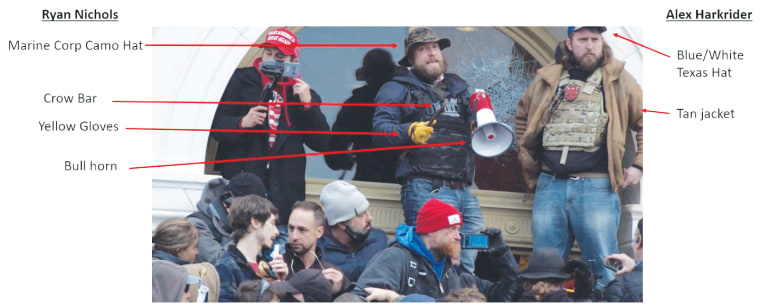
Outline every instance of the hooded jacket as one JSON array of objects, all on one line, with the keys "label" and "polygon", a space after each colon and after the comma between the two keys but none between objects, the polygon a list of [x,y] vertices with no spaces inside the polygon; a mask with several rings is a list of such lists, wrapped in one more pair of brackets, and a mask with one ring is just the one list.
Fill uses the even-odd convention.
[{"label": "hooded jacket", "polygon": [[[608,156],[608,170],[613,191],[616,191],[623,181],[623,155],[625,151],[626,133],[630,130],[636,131],[636,140],[637,150],[632,164],[643,170],[643,92],[632,76],[624,70],[624,63],[612,58],[602,69],[602,80],[605,108],[609,117],[606,140]],[[538,70],[535,78],[528,87],[518,103],[518,113],[515,117],[515,122],[518,152],[518,157],[522,165],[523,175],[529,190],[535,190],[538,177],[541,171],[541,159],[543,130],[549,120],[549,114],[548,109],[556,92],[564,67],[560,64],[552,64]]]},{"label": "hooded jacket", "polygon": [[453,290],[475,286],[484,294],[489,301],[497,301],[501,302],[510,301],[514,298],[511,294],[517,292],[511,288],[521,285],[509,278],[517,274],[517,265],[510,251],[498,255],[498,267],[503,278],[495,283],[481,279],[470,273],[459,273],[452,264],[449,258],[444,258],[440,261],[435,261],[432,255],[420,238],[414,231],[415,227],[402,224],[397,229],[396,240],[387,248],[372,258],[357,282],[361,288],[371,287],[389,289],[403,295],[417,293],[440,299]]},{"label": "hooded jacket", "polygon": [[369,236],[354,250],[350,250],[334,240],[329,234],[331,232],[327,226],[325,233],[318,241],[318,246],[322,248],[324,261],[334,264],[342,270],[346,278],[353,282],[357,281],[359,277],[366,267],[371,258],[387,247],[388,240],[383,231],[375,228],[371,229]]},{"label": "hooded jacket", "polygon": [[[224,178],[231,179],[236,173],[247,172],[257,174],[267,186],[271,199],[278,209],[280,222],[287,222],[293,202],[305,199],[305,179],[306,157],[301,157],[279,159],[246,161],[215,164],[215,170],[219,170]],[[322,152],[328,149],[330,138],[329,134],[278,134],[270,152],[267,132],[257,133],[236,133],[212,132],[211,136],[219,143],[216,154],[216,160],[223,160],[288,155],[305,153],[304,144],[315,151]],[[259,102],[265,78],[257,68],[262,59],[257,57],[253,67],[240,68],[235,70],[222,96],[221,101],[241,101]],[[279,120],[278,131],[329,131],[330,128],[318,105],[312,105],[305,111],[304,106],[282,105],[282,111]],[[212,123],[212,129],[240,129],[241,119],[256,105],[236,104],[219,104]],[[292,86],[284,86],[285,95],[283,95],[285,102],[300,102],[299,98],[294,94]],[[321,103],[321,98],[315,91],[311,90],[312,103]],[[268,118],[263,124],[251,128],[259,130],[269,130]]]},{"label": "hooded jacket", "polygon": [[227,223],[227,213],[220,200],[224,187],[228,182],[222,178],[217,178],[209,181],[204,187],[201,199],[196,205],[197,211],[186,218],[186,220],[194,224],[199,233],[198,248],[198,253],[194,262],[207,262],[213,264],[217,262],[224,252],[228,245],[232,243],[229,233],[224,225]]}]

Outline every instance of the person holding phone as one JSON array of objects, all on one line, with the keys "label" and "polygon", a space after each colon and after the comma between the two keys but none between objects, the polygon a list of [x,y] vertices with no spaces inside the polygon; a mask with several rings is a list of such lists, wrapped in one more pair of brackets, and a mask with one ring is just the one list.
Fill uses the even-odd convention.
[{"label": "person holding phone", "polygon": [[610,302],[643,302],[643,218],[638,221],[636,230],[634,236],[634,253],[636,260],[625,254],[611,254],[606,260],[610,266],[617,266],[622,267],[615,272],[616,277],[605,289],[604,298]]},{"label": "person holding phone", "polygon": [[[330,131],[330,127],[319,107],[322,98],[300,77],[283,77],[276,79],[265,72],[271,70],[262,68],[270,61],[281,61],[285,63],[299,63],[300,49],[297,36],[285,28],[279,28],[269,32],[266,36],[262,55],[255,59],[252,66],[236,69],[222,95],[221,101],[242,102],[268,102],[258,105],[234,103],[230,104],[220,104],[217,108],[212,124],[212,129],[229,130],[225,132],[212,132],[211,137],[218,142],[215,160],[220,161],[249,158],[301,154],[305,153],[304,145],[319,153],[328,150],[330,138],[329,134],[293,134],[277,133],[277,131]],[[253,173],[260,177],[266,186],[268,197],[279,210],[280,215],[278,228],[283,236],[287,235],[287,226],[293,202],[305,200],[305,179],[306,157],[292,157],[288,158],[216,163],[213,167],[228,179],[241,172]],[[318,104],[294,105],[282,104],[291,102],[316,103]],[[249,130],[270,131],[268,132],[245,132]],[[240,130],[240,132],[227,132],[230,130]],[[271,87],[271,94],[266,94]]]}]

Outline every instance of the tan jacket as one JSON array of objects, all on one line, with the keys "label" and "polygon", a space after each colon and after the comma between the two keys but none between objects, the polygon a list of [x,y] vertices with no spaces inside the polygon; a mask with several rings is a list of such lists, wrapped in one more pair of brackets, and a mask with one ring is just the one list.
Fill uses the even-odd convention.
[{"label": "tan jacket", "polygon": [[[608,168],[612,187],[615,192],[623,181],[623,170],[622,160],[625,149],[626,133],[629,129],[636,132],[637,151],[634,159],[633,164],[643,168],[643,92],[632,76],[624,70],[624,63],[613,59],[603,67],[603,77],[602,82],[604,93],[605,105],[609,118],[607,138],[608,158]],[[538,176],[541,171],[541,151],[543,130],[549,119],[548,108],[555,94],[563,69],[562,65],[554,64],[539,69],[535,78],[528,87],[518,104],[518,113],[515,119],[518,152],[518,156],[523,168],[523,175],[530,190],[535,190]]]}]

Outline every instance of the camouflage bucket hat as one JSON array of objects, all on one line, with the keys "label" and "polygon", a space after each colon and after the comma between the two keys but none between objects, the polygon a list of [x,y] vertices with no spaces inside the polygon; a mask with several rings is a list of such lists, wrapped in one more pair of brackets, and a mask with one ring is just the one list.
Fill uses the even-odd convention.
[{"label": "camouflage bucket hat", "polygon": [[405,47],[405,56],[399,60],[398,64],[406,67],[410,67],[411,65],[408,61],[408,55],[414,44],[420,43],[433,42],[437,42],[441,50],[442,50],[450,46],[452,44],[448,38],[441,38],[431,29],[427,27],[418,27],[420,28],[415,28],[410,31],[405,39],[404,43]]}]

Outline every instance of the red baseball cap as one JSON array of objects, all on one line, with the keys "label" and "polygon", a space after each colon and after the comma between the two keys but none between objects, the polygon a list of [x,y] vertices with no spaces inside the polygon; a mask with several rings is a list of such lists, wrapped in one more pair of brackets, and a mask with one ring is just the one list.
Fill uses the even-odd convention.
[{"label": "red baseball cap", "polygon": [[290,31],[284,28],[280,28],[270,31],[267,35],[264,44],[270,44],[274,45],[286,55],[292,55],[297,58],[300,53],[300,48],[298,45],[298,41],[297,36]]}]

